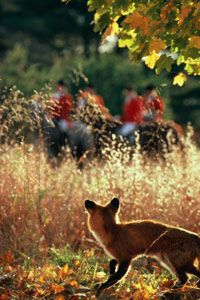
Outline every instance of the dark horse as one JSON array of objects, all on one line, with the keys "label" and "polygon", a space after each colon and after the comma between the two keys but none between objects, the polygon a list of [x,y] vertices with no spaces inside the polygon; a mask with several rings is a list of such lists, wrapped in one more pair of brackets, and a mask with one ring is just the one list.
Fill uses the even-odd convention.
[{"label": "dark horse", "polygon": [[131,158],[137,146],[137,142],[139,143],[139,147],[142,155],[152,158],[158,158],[165,159],[166,154],[173,152],[175,149],[183,151],[184,147],[181,136],[176,129],[176,127],[170,123],[165,122],[161,123],[156,122],[146,123],[144,125],[138,126],[136,130],[129,136],[125,138],[119,134],[121,125],[121,122],[115,120],[114,118],[106,119],[97,105],[91,103],[87,103],[78,114],[77,116],[81,121],[90,126],[94,139],[95,151],[95,155],[100,158],[104,158],[105,153],[107,157],[112,154],[113,147],[114,145],[114,150],[119,150],[123,153],[129,154],[129,158]]},{"label": "dark horse", "polygon": [[61,130],[58,123],[51,121],[51,123],[46,123],[44,127],[44,138],[47,151],[47,154],[49,162],[57,166],[61,163],[66,155],[66,148],[69,147],[71,154],[77,161],[79,168],[82,165],[80,159],[87,153],[89,153],[88,156],[91,154],[94,148],[93,136],[92,135],[87,128],[87,126],[81,122],[77,121],[73,123],[72,127],[69,128],[65,131]]},{"label": "dark horse", "polygon": [[184,146],[181,135],[177,130],[175,126],[169,123],[161,122],[163,123],[156,122],[152,122],[139,126],[137,130],[139,137],[139,144],[143,155],[147,155],[147,157],[156,158],[160,158],[165,159],[166,154],[171,153],[175,150],[179,150],[183,151],[184,150]]},{"label": "dark horse", "polygon": [[[108,158],[113,155],[113,150],[119,150],[119,153],[125,153],[124,148],[129,152],[131,152],[132,147],[130,142],[122,136],[117,134],[118,130],[122,123],[118,121],[111,117],[105,117],[98,105],[89,102],[84,105],[81,110],[76,113],[75,117],[85,124],[90,128],[90,131],[93,136],[94,146],[93,156],[100,160]],[[120,157],[122,160],[123,158],[121,155]]]}]

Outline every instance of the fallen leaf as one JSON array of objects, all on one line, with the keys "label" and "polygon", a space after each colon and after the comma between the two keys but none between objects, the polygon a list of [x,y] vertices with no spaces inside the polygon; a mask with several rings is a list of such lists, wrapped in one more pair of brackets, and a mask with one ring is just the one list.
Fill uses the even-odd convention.
[{"label": "fallen leaf", "polygon": [[14,256],[13,254],[10,250],[8,251],[4,254],[1,256],[0,257],[0,262],[3,264],[12,264],[14,261]]},{"label": "fallen leaf", "polygon": [[65,297],[63,295],[60,295],[56,296],[55,300],[65,300]]},{"label": "fallen leaf", "polygon": [[77,281],[73,279],[69,280],[65,283],[69,285],[70,285],[70,286],[75,288],[79,288],[79,285]]},{"label": "fallen leaf", "polygon": [[51,286],[51,290],[56,294],[63,292],[65,289],[63,285],[54,284],[54,282]]},{"label": "fallen leaf", "polygon": [[66,263],[59,271],[59,275],[58,275],[60,279],[64,280],[68,275],[69,267]]}]

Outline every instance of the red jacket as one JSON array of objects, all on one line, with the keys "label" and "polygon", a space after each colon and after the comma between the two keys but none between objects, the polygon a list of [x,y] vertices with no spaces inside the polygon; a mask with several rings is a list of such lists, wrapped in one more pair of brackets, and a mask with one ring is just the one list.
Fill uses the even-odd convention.
[{"label": "red jacket", "polygon": [[151,111],[156,113],[155,116],[155,120],[158,121],[162,120],[164,112],[165,106],[164,101],[160,96],[156,96],[150,95],[146,97],[144,97],[144,104],[147,111]]},{"label": "red jacket", "polygon": [[122,122],[125,123],[129,122],[134,123],[138,125],[140,125],[143,121],[144,106],[143,99],[141,96],[137,96],[137,97],[131,99],[127,102],[124,105],[123,109]]},{"label": "red jacket", "polygon": [[51,116],[56,119],[64,120],[68,122],[70,122],[69,114],[73,104],[73,98],[70,94],[65,92],[62,90],[58,90],[57,92],[53,94],[53,104]]}]

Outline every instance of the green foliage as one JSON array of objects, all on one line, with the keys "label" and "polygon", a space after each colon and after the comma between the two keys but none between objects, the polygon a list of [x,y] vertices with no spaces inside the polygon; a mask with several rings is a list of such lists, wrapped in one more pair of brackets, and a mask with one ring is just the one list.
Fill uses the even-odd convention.
[{"label": "green foliage", "polygon": [[54,88],[55,83],[59,78],[64,78],[67,83],[69,90],[75,95],[80,88],[84,89],[88,82],[92,83],[96,89],[98,93],[102,95],[105,100],[107,107],[111,110],[112,114],[120,114],[124,97],[123,90],[129,85],[134,85],[135,88],[140,94],[143,93],[145,88],[148,84],[153,83],[156,85],[167,102],[169,99],[169,91],[167,85],[169,81],[165,74],[157,76],[143,65],[130,64],[130,63],[126,56],[113,54],[104,54],[97,56],[92,56],[86,60],[83,56],[72,57],[67,55],[57,57],[48,65],[44,66],[41,64],[32,64],[28,49],[17,43],[11,52],[10,50],[5,57],[2,65],[0,65],[0,74],[2,74],[2,85],[5,85],[9,87],[16,85],[24,94],[29,96],[33,94],[34,90],[39,90],[47,84]]},{"label": "green foliage", "polygon": [[[199,93],[199,83],[197,78],[190,76],[182,89],[171,85],[171,79],[168,75],[165,70],[158,76],[153,71],[148,69],[144,64],[131,64],[126,55],[108,54],[104,54],[92,56],[86,60],[83,56],[79,56],[73,57],[69,55],[55,56],[54,60],[50,61],[45,65],[41,63],[34,64],[31,59],[31,55],[27,48],[17,43],[12,50],[8,51],[4,59],[0,65],[1,86],[6,86],[11,87],[15,85],[24,93],[26,98],[32,95],[35,90],[39,91],[47,84],[54,89],[55,84],[58,79],[64,78],[74,97],[80,88],[84,89],[88,81],[93,84],[99,94],[103,96],[107,106],[113,114],[121,114],[122,105],[124,98],[123,91],[128,85],[133,84],[138,93],[142,94],[146,86],[153,83],[158,89],[166,104],[166,118],[174,119],[183,124],[187,124],[188,121],[192,122],[194,126],[199,126],[199,117],[200,107],[198,103]],[[161,59],[169,61],[166,63],[170,64],[172,60],[170,57],[163,55]],[[160,69],[165,69],[160,58]],[[173,68],[173,72],[177,74],[177,70]]]},{"label": "green foliage", "polygon": [[22,46],[21,44],[17,43],[12,50],[8,51],[3,62],[0,66],[0,73],[4,84],[11,88],[14,84],[21,90],[26,93],[34,90],[38,88],[38,86],[44,86],[47,80],[47,74],[48,70],[46,68],[42,67],[38,64],[30,64],[30,60],[29,53],[27,48]]},{"label": "green foliage", "polygon": [[[198,0],[190,1],[181,0],[177,1],[172,0],[168,1],[152,0],[141,0],[137,1],[125,0],[116,1],[112,0],[96,1],[98,0],[88,0],[89,10],[94,12],[95,31],[99,31],[103,36],[103,42],[109,35],[114,34],[118,36],[118,41],[119,47],[128,48],[131,60],[138,63],[143,58],[147,66],[152,69],[155,69],[158,75],[164,69],[170,72],[173,64],[181,65],[187,74],[200,75],[200,4]],[[173,84],[179,84],[179,80],[175,80]]]},{"label": "green foliage", "polygon": [[113,114],[120,114],[124,97],[123,90],[129,85],[133,85],[140,95],[143,93],[145,88],[148,84],[153,83],[156,85],[167,101],[168,95],[168,90],[162,86],[162,82],[168,83],[169,81],[166,76],[162,76],[158,77],[154,74],[146,69],[142,64],[138,65],[134,64],[130,64],[129,60],[125,56],[111,55],[106,54],[99,56],[98,60],[94,57],[92,57],[88,60],[83,63],[82,67],[84,74],[88,77],[89,81],[93,83],[98,92],[104,97],[106,104]]}]

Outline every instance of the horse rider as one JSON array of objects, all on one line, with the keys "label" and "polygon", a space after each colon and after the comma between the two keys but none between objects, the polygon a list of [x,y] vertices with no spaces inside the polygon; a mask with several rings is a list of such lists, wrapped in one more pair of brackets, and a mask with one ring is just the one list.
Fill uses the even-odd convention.
[{"label": "horse rider", "polygon": [[122,110],[122,115],[121,120],[123,124],[122,128],[121,128],[120,132],[123,136],[127,137],[135,131],[137,127],[143,123],[143,119],[145,107],[144,108],[143,98],[137,94],[137,93],[132,86],[128,86],[125,91],[125,98]]},{"label": "horse rider", "polygon": [[52,97],[52,103],[50,115],[55,125],[58,126],[61,131],[66,131],[72,126],[72,122],[70,119],[70,112],[73,106],[73,96],[69,93],[63,80],[59,80],[57,83],[56,90],[53,94]]},{"label": "horse rider", "polygon": [[157,92],[156,88],[152,85],[149,85],[146,87],[146,91],[144,95],[143,94],[144,112],[144,122],[159,122],[159,123],[163,121],[163,117],[165,108],[165,104],[163,99]]}]

